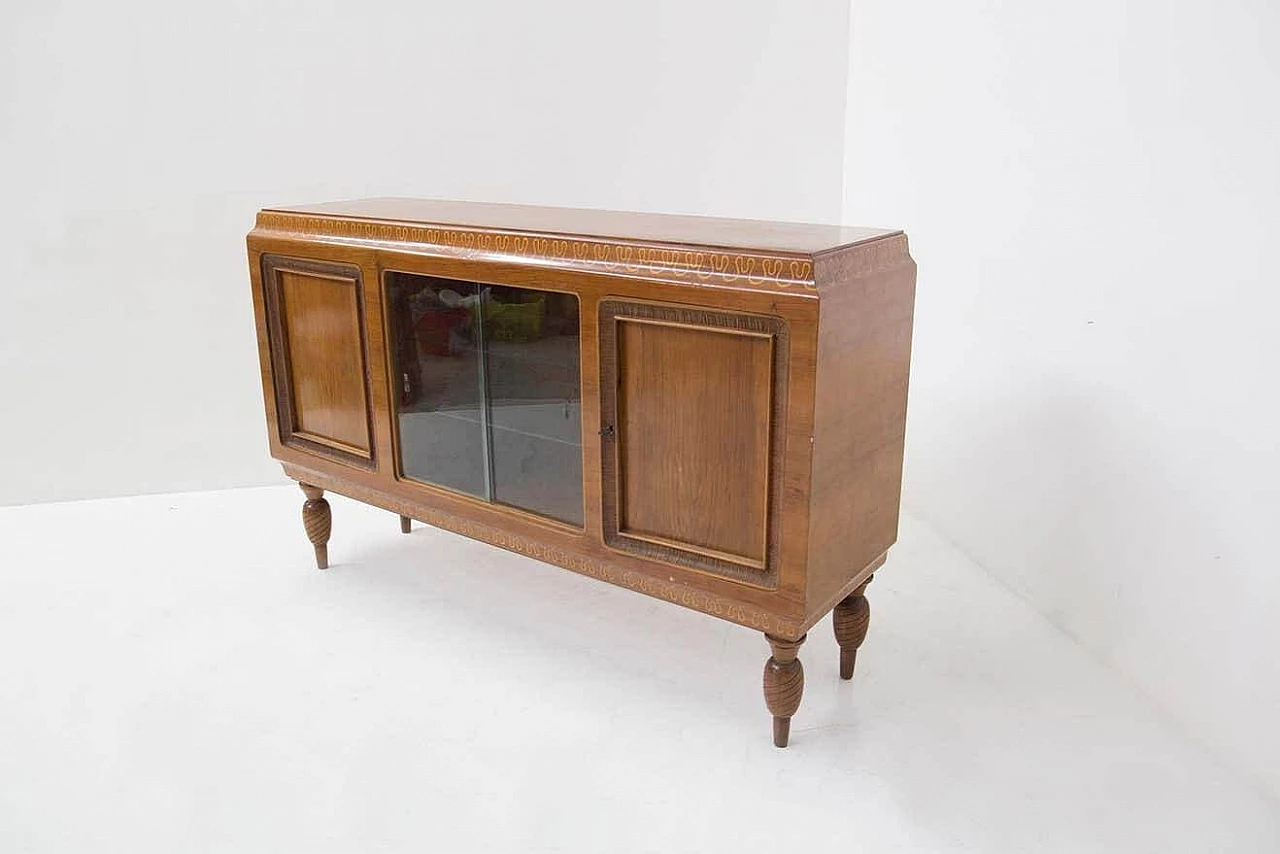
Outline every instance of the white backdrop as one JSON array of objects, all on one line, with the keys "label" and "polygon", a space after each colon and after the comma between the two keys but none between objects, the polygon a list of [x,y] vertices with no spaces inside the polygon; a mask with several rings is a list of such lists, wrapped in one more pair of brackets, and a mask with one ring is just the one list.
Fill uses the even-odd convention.
[{"label": "white backdrop", "polygon": [[0,15],[0,244],[7,269],[0,323],[0,383],[7,407],[0,429],[0,504],[252,484],[281,478],[268,460],[243,241],[259,206],[371,195],[404,195],[828,221],[840,219],[847,33],[846,0],[734,0],[605,4],[584,0],[531,3],[301,3],[177,4],[135,1],[126,3],[5,4]]},{"label": "white backdrop", "polygon": [[1059,625],[1138,683],[1195,734],[1280,793],[1280,747],[1272,729],[1280,706],[1277,552],[1271,530],[1279,516],[1275,320],[1280,303],[1265,248],[1279,230],[1277,8],[1270,1],[1036,4],[854,0],[851,27],[845,0],[651,0],[622,7],[583,1],[286,5],[263,1],[220,7],[136,2],[0,9],[0,248],[8,265],[0,320],[1,504],[261,483],[281,477],[267,457],[242,238],[262,204],[395,194],[828,221],[845,221],[908,228],[920,269],[906,502]]},{"label": "white backdrop", "polygon": [[1272,248],[1280,232],[1280,5],[1268,0],[1217,3],[1095,0],[1065,5],[853,0],[845,214],[847,222],[884,222],[907,227],[920,268],[904,501],[978,562],[1159,701],[1190,732],[1250,770],[1275,795],[1280,795],[1280,619],[1280,555],[1275,532],[1280,515],[1279,280]]}]

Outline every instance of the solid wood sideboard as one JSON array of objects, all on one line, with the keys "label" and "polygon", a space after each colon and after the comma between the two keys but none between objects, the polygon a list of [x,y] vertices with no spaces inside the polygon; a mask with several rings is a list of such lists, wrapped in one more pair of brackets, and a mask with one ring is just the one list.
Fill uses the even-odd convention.
[{"label": "solid wood sideboard", "polygon": [[902,232],[831,226],[407,199],[370,199],[262,210],[247,241],[271,454],[304,491],[303,522],[320,568],[327,568],[331,515],[325,489],[398,513],[405,533],[415,519],[763,632],[772,650],[764,669],[764,691],[778,747],[786,746],[805,678],[797,653],[810,627],[832,611],[842,679],[851,678],[870,615],[864,589],[896,540],[916,270]]}]

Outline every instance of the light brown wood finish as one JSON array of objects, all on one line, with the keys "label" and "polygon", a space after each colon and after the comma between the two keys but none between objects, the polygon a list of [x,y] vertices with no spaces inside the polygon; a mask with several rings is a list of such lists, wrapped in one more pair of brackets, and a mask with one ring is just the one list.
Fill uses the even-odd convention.
[{"label": "light brown wood finish", "polygon": [[870,615],[869,603],[864,593],[872,578],[868,578],[857,587],[854,592],[840,602],[832,612],[834,633],[840,649],[840,677],[844,680],[852,679],[855,669],[857,652],[868,632]]},{"label": "light brown wood finish", "polygon": [[766,661],[763,677],[763,689],[767,706],[773,717],[773,735],[775,747],[782,748],[788,747],[791,718],[798,709],[803,695],[804,681],[803,667],[798,658],[798,650],[805,640],[804,636],[792,641],[765,634],[773,655]]},{"label": "light brown wood finish", "polygon": [[675,244],[702,247],[724,247],[734,250],[775,251],[810,254],[836,247],[857,244],[897,232],[890,230],[817,224],[584,209],[462,201],[387,197],[270,208],[265,210],[297,216],[310,215],[370,223],[386,222],[430,224],[535,235],[574,235],[617,238],[632,242]]},{"label": "light brown wood finish", "polygon": [[[618,324],[619,397],[617,435],[620,461],[620,533],[692,547],[763,569],[768,486],[768,447],[772,353],[770,336],[628,318]],[[719,504],[718,513],[704,512],[708,503]]]},{"label": "light brown wood finish", "polygon": [[[802,634],[804,566],[807,530],[808,467],[812,414],[793,391],[788,397],[780,511],[778,517],[780,550],[777,589],[762,590],[669,563],[655,574],[653,562],[606,547],[601,534],[601,421],[593,403],[600,400],[596,314],[604,295],[643,301],[674,302],[688,298],[684,286],[556,270],[554,290],[573,289],[581,298],[585,530],[578,531],[539,517],[395,477],[395,394],[388,382],[390,356],[383,326],[380,289],[366,288],[365,310],[369,352],[386,354],[370,363],[377,471],[332,462],[284,443],[269,432],[272,452],[290,476],[429,523],[472,536],[588,574],[779,636]],[[439,276],[535,287],[546,284],[549,273],[542,268],[434,257],[389,249],[376,251],[327,243],[324,236],[254,231],[249,244],[258,251],[360,265],[366,281],[375,281],[380,269],[393,269]],[[817,301],[812,292],[798,293],[786,298],[764,291],[709,287],[697,292],[699,306],[778,317],[790,333],[792,388],[808,389],[804,365],[813,370]],[[265,399],[270,419],[275,417],[275,397]],[[269,351],[268,336],[260,331],[260,351]],[[270,383],[269,355],[263,381]]]},{"label": "light brown wood finish", "polygon": [[770,320],[671,307],[611,303],[601,321],[613,324],[601,345],[613,344],[602,378],[606,465],[604,473],[606,540],[614,546],[767,584],[775,577],[766,571],[773,452],[769,443],[775,416],[773,395],[775,336]]},{"label": "light brown wood finish", "polygon": [[324,492],[322,488],[306,483],[299,483],[306,498],[302,510],[302,516],[305,532],[313,545],[316,564],[319,569],[328,569],[327,543],[331,532],[331,509],[329,503],[323,496]]},{"label": "light brown wood finish", "polygon": [[[290,399],[277,393],[292,377],[278,352],[283,336],[275,323],[276,264],[305,274],[319,267],[344,271],[357,294],[369,421],[368,459],[339,452],[274,427],[267,432],[272,453],[295,479],[557,565],[753,628],[792,644],[880,567],[895,534],[913,272],[904,237],[894,232],[576,211],[544,212],[503,206],[377,200],[263,212],[248,242],[268,423],[288,421]],[[382,274],[388,270],[575,294],[580,306],[584,525],[581,529],[397,476],[396,396]],[[739,505],[738,516],[699,520],[687,529],[637,492],[636,508],[649,501],[647,526],[745,559],[760,552],[746,532],[764,530],[765,570],[680,549],[667,552],[622,548],[608,540],[608,461],[618,446],[602,433],[610,387],[601,387],[611,349],[607,306],[619,303],[678,306],[683,312],[769,319],[775,371],[770,381],[768,495],[763,526],[753,524],[760,505]],[[688,450],[694,463],[741,457],[749,462],[730,467],[735,501],[759,495],[759,426],[734,423],[732,443]],[[763,394],[753,380],[746,399],[730,403],[744,420],[760,409]],[[749,344],[732,377],[759,376],[758,345]],[[707,332],[694,352],[723,349],[705,342],[745,340],[723,332]],[[701,358],[673,381],[696,385]],[[719,502],[700,501],[697,513],[715,516]],[[684,330],[658,343],[680,345]],[[650,401],[663,400],[663,393],[641,389]],[[679,362],[668,358],[666,372],[680,373]],[[662,483],[651,469],[641,479]]]},{"label": "light brown wood finish", "polygon": [[313,438],[367,451],[370,445],[364,388],[357,301],[354,288],[347,282],[285,271],[281,276],[284,320],[287,333],[297,432],[310,434]]},{"label": "light brown wood finish", "polygon": [[858,248],[828,252],[815,259],[815,269],[823,288],[814,404],[815,408],[806,612],[825,613],[869,573],[856,570],[870,566],[896,541],[900,498],[916,266],[907,252],[906,238],[898,234]]},{"label": "light brown wood finish", "polygon": [[370,413],[362,315],[360,273],[348,266],[268,256],[263,259],[266,321],[270,329],[271,347],[281,440],[285,443],[367,466],[372,460]]},{"label": "light brown wood finish", "polygon": [[[789,380],[792,355],[806,351],[792,342],[791,328],[805,329],[800,319],[781,319],[783,301],[772,301],[770,315],[608,298],[599,304],[600,415],[605,431],[617,424],[617,434],[604,445],[600,465],[604,541],[609,547],[768,589],[786,589],[795,581],[795,572],[787,572],[787,557],[797,555],[799,526],[807,509],[794,501],[804,490],[787,495],[787,480],[809,478],[804,466],[809,422],[803,411],[796,411]],[[721,348],[741,341],[763,355],[763,343],[769,350],[745,389],[733,389],[733,383],[691,381],[719,399],[699,417],[680,417],[697,397],[683,397],[676,405],[655,407],[651,433],[660,441],[674,418],[698,435],[710,429],[708,437],[666,444],[673,455],[654,455],[654,470],[668,472],[666,483],[683,480],[685,489],[706,475],[696,458],[720,451],[712,477],[720,485],[732,479],[731,490],[709,490],[701,498],[732,505],[710,514],[704,501],[696,503],[677,518],[690,527],[740,517],[739,507],[747,503],[763,518],[763,525],[744,526],[761,546],[755,554],[733,554],[670,538],[625,532],[622,457],[627,448],[647,441],[623,421],[619,403],[626,384],[622,369],[620,332],[629,323],[647,323],[681,332],[733,335],[728,343],[709,338]],[[723,428],[726,412],[754,399],[759,420],[755,431],[742,431],[740,418],[732,428]],[[691,352],[686,359],[672,359],[668,379],[699,373],[701,353]],[[728,433],[755,439],[756,452],[744,452]],[[634,375],[657,374],[644,359],[638,359]],[[660,334],[649,346],[665,351]],[[630,461],[631,471],[645,472],[645,465]]]}]

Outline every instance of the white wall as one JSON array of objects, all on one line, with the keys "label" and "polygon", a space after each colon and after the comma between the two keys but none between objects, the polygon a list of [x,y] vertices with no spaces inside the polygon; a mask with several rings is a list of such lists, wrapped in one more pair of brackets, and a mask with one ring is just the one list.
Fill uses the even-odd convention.
[{"label": "white wall", "polygon": [[256,0],[237,4],[125,3],[4,4],[0,12],[0,247],[6,273],[0,315],[0,504],[265,482],[281,476],[267,456],[243,239],[261,205],[387,194],[839,221],[847,28],[846,0],[648,0],[625,5],[591,2],[284,3]]},{"label": "white wall", "polygon": [[1009,3],[969,0],[852,0],[845,221],[907,227],[920,271],[905,502],[1050,618],[1140,685],[1193,733],[1280,797],[1280,539],[1280,379],[1280,283],[1274,247],[1280,233],[1280,5],[1273,1]]},{"label": "white wall", "polygon": [[[843,165],[846,221],[908,227],[921,271],[905,500],[1071,634],[1137,681],[1196,734],[1280,793],[1278,629],[1280,453],[1277,449],[1277,277],[1265,251],[1280,229],[1278,16],[1275,3],[1106,2],[1060,5],[951,1],[856,0],[850,29],[844,0],[656,1],[620,6],[579,1],[374,4],[6,4],[0,11],[0,249],[6,268],[0,318],[0,503],[258,483],[280,476],[267,458],[242,239],[260,205],[384,193],[817,220],[838,218]],[[847,46],[851,109],[843,145]]]}]

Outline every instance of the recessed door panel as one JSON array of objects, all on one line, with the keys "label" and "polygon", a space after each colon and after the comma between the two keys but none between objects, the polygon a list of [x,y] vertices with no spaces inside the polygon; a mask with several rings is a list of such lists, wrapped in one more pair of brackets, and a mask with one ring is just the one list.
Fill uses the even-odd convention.
[{"label": "recessed door panel", "polygon": [[779,318],[608,300],[601,309],[603,394],[605,538],[612,547],[765,584],[776,572],[770,554],[772,521],[781,431],[780,367],[785,361],[785,334]]},{"label": "recessed door panel", "polygon": [[361,302],[361,284],[358,270],[347,266],[269,257],[263,262],[282,443],[367,466],[373,461]]}]

